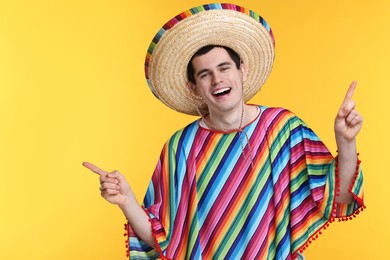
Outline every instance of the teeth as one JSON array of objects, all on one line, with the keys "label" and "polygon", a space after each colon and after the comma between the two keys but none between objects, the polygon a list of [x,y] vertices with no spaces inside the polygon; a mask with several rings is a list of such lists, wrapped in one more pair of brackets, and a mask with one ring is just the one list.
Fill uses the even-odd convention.
[{"label": "teeth", "polygon": [[214,92],[213,91],[213,95],[215,95],[220,94],[229,90],[231,88],[224,88],[219,90],[218,90]]}]

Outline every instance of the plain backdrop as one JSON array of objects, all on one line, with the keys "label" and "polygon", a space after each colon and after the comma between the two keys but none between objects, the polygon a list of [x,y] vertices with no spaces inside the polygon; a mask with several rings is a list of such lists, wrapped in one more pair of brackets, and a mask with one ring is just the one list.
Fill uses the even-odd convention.
[{"label": "plain backdrop", "polygon": [[[111,205],[100,197],[98,176],[82,167],[82,161],[90,161],[109,171],[119,169],[131,184],[138,199],[142,200],[163,144],[173,132],[196,119],[176,112],[166,107],[153,96],[145,82],[143,68],[146,51],[153,36],[166,21],[182,11],[209,2],[190,0],[141,1],[75,0],[0,0],[0,259],[125,259],[124,217],[116,206]],[[351,80],[359,81],[353,98],[365,120],[363,128],[358,137],[358,148],[364,172],[367,209],[352,221],[333,224],[304,252],[308,260],[327,259],[390,259],[388,236],[390,232],[388,200],[390,179],[387,168],[390,144],[388,136],[390,91],[388,82],[390,63],[390,1],[337,0],[321,1],[297,0],[264,0],[260,1],[238,0],[232,2],[256,11],[268,21],[274,31],[276,42],[276,56],[273,72],[260,92],[249,103],[286,107],[300,116],[322,139],[332,152],[336,154],[333,130],[333,120]]]}]

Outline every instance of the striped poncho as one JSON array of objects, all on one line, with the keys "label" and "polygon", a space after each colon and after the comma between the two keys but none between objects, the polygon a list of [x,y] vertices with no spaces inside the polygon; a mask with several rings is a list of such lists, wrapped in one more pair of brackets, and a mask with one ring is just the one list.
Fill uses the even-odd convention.
[{"label": "striped poncho", "polygon": [[255,120],[245,127],[243,132],[222,133],[202,128],[197,120],[172,136],[164,146],[144,200],[145,212],[149,215],[156,244],[155,250],[138,238],[129,225],[129,256],[133,259],[292,259],[324,228],[337,217],[345,217],[353,215],[363,208],[362,173],[359,165],[350,190],[356,200],[350,205],[336,204],[335,197],[337,193],[338,183],[337,161],[314,133],[303,121],[287,110],[279,108],[269,108],[260,106],[261,111]]}]

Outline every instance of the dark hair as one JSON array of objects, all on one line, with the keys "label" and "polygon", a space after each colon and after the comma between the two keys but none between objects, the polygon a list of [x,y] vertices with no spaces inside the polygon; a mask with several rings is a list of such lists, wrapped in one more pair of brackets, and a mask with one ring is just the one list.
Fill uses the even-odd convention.
[{"label": "dark hair", "polygon": [[188,81],[194,84],[196,83],[194,75],[194,70],[192,62],[195,57],[201,56],[208,53],[210,51],[215,48],[222,48],[226,50],[231,58],[234,62],[236,66],[237,69],[239,69],[241,64],[241,59],[239,55],[232,49],[228,47],[219,45],[206,45],[198,50],[192,57],[187,66],[187,77]]}]

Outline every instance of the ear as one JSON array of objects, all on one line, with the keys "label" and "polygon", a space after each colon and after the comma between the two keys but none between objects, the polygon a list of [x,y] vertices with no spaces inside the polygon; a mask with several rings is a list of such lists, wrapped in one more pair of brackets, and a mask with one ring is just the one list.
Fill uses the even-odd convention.
[{"label": "ear", "polygon": [[245,65],[242,63],[240,67],[241,72],[242,76],[242,79],[243,83],[246,82],[247,78],[248,78],[247,75]]},{"label": "ear", "polygon": [[196,84],[194,84],[190,82],[188,82],[187,85],[188,88],[193,94],[198,95],[197,91]]}]

